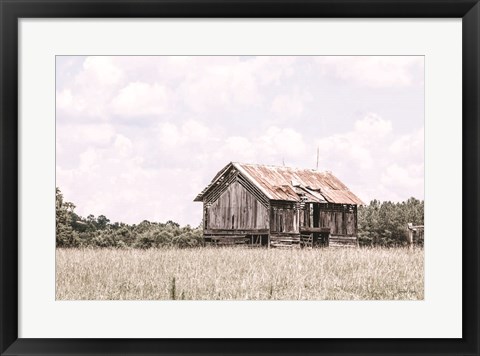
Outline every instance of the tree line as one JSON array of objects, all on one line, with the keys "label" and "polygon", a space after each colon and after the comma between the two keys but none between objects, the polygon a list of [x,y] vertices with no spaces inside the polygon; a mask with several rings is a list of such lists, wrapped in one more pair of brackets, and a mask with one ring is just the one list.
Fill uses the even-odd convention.
[{"label": "tree line", "polygon": [[105,215],[94,216],[89,214],[86,218],[75,213],[75,204],[65,201],[59,188],[56,188],[56,247],[97,247],[130,248],[177,247],[195,247],[203,244],[202,228],[193,228],[189,225],[182,227],[177,222],[169,221],[164,223],[152,222],[145,220],[138,224],[127,224],[119,222],[112,223]]},{"label": "tree line", "polygon": [[[411,198],[406,201],[395,203],[389,201],[383,202],[376,200],[371,201],[369,205],[359,207],[357,216],[358,226],[358,237],[360,246],[401,246],[406,245],[407,224],[411,223],[414,225],[424,225],[424,202],[414,198]],[[424,239],[423,232],[419,232],[414,235],[414,242],[418,245],[423,245]]]},{"label": "tree line", "polygon": [[[199,246],[203,245],[202,226],[194,228],[188,225],[182,227],[177,223],[170,220],[164,223],[145,220],[138,224],[113,223],[104,215],[83,217],[75,213],[75,204],[65,201],[60,189],[56,187],[56,247],[101,247],[124,248],[141,248],[178,247],[182,248]],[[369,205],[358,207],[358,236],[360,246],[400,246],[406,244],[406,227],[408,222],[417,225],[423,225],[424,219],[424,202],[411,197],[406,201],[401,203],[383,202],[376,200],[371,201]],[[419,235],[416,240],[417,244],[423,245],[423,235]]]}]

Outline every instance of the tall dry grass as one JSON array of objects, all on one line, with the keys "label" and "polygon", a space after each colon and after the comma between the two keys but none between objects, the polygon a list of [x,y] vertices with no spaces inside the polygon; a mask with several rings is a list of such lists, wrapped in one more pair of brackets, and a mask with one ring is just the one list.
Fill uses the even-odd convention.
[{"label": "tall dry grass", "polygon": [[402,249],[331,249],[294,250],[227,248],[200,248],[196,249],[153,249],[147,250],[127,249],[123,250],[109,249],[56,249],[56,298],[60,300],[164,300],[168,299],[189,300],[399,300],[420,300],[424,298],[424,258],[423,249],[410,250]]}]

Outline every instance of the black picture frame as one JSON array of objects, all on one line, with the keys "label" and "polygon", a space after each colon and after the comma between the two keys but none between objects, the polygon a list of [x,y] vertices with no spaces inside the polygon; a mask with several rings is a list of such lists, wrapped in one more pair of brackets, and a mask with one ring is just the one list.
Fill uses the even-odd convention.
[{"label": "black picture frame", "polygon": [[[480,60],[480,6],[477,0],[279,0],[99,0],[0,0],[1,22],[1,89],[0,103],[1,111],[0,130],[1,134],[0,247],[1,260],[0,265],[0,355],[103,355],[131,355],[234,354],[238,355],[271,354],[294,355],[312,354],[325,355],[479,355],[479,250],[478,235],[480,220],[478,214],[479,188],[479,110],[480,90],[479,72]],[[463,337],[459,339],[23,339],[18,337],[18,163],[18,20],[22,18],[113,18],[182,17],[252,18],[267,17],[298,18],[306,17],[339,18],[369,17],[374,18],[462,18],[463,79],[462,204],[462,237],[463,305],[462,317]]]}]

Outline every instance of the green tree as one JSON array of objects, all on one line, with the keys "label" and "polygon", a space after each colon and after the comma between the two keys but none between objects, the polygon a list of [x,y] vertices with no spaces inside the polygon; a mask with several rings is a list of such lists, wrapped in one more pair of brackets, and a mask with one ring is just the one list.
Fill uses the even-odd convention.
[{"label": "green tree", "polygon": [[59,247],[71,247],[78,246],[78,241],[72,227],[73,216],[75,207],[73,203],[64,201],[63,195],[58,187],[56,189],[56,245]]},{"label": "green tree", "polygon": [[[358,230],[359,244],[363,246],[400,246],[406,244],[407,224],[412,223],[415,225],[423,225],[424,221],[424,202],[414,198],[411,198],[406,201],[395,203],[389,201],[383,202],[376,200],[371,201],[369,205],[359,207],[358,212]],[[417,240],[421,245],[424,240]]]},{"label": "green tree", "polygon": [[61,191],[57,187],[56,192],[56,247],[91,247],[124,248],[148,248],[175,247],[185,248],[198,246],[203,244],[202,228],[193,228],[189,225],[182,227],[171,219],[164,223],[152,222],[145,220],[136,225],[131,225],[119,222],[111,223],[105,215],[100,215],[96,218],[92,213],[85,218],[74,212],[75,205],[69,202],[65,202]]}]

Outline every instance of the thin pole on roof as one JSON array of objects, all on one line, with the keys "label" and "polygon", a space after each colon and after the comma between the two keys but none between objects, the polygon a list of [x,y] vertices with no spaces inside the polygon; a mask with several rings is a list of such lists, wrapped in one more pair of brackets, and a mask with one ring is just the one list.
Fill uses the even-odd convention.
[{"label": "thin pole on roof", "polygon": [[318,170],[319,164],[319,147],[317,144],[317,155],[316,166],[316,170]]}]

